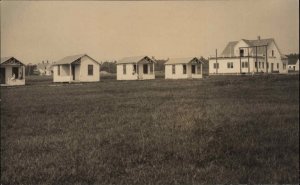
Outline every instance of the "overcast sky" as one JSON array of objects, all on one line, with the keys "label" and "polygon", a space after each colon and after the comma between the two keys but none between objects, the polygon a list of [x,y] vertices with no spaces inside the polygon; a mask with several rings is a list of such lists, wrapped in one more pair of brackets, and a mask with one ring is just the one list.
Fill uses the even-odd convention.
[{"label": "overcast sky", "polygon": [[147,55],[159,58],[201,56],[207,57],[214,54],[216,48],[221,53],[228,41],[244,39],[256,39],[259,34],[263,38],[274,38],[283,54],[298,53],[299,49],[299,0],[233,0],[231,1],[127,1],[123,2],[117,1],[110,2],[92,1],[87,2],[81,1],[49,2],[30,1],[24,2],[19,1],[13,2],[1,1],[1,57],[8,56],[14,56],[26,63],[36,63],[44,60],[55,61],[65,56],[76,54],[86,53],[100,61],[107,59],[117,59],[128,56]]}]

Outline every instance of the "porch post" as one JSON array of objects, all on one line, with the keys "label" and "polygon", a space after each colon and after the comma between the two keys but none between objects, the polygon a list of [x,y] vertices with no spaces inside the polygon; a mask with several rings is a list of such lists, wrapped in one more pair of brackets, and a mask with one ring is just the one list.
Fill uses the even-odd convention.
[{"label": "porch post", "polygon": [[137,79],[139,79],[139,67],[137,61],[136,63],[136,69]]},{"label": "porch post", "polygon": [[203,77],[202,64],[203,63],[200,63],[200,69],[201,71],[200,72]]},{"label": "porch post", "polygon": [[71,83],[71,73],[72,75],[71,70],[71,64],[69,64],[69,83]]},{"label": "porch post", "polygon": [[153,75],[155,75],[155,70],[154,66],[155,68],[154,61],[152,65],[153,65]]}]

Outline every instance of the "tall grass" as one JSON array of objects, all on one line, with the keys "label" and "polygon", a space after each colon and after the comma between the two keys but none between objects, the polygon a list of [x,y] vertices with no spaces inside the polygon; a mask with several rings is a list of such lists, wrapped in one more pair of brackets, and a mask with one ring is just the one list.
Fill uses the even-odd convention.
[{"label": "tall grass", "polygon": [[149,81],[117,81],[105,79],[98,83],[76,85],[48,86],[47,84],[35,86],[33,81],[30,86],[1,89],[1,183],[6,184],[179,184],[236,183],[299,183],[299,81],[298,76],[277,76],[233,77],[211,77],[200,80],[167,80],[161,79]]}]

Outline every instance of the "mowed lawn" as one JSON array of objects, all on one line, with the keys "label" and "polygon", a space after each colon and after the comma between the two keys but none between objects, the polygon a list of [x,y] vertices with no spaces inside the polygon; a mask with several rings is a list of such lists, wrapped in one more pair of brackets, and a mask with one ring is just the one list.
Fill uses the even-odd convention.
[{"label": "mowed lawn", "polygon": [[271,76],[235,76],[211,77],[199,80],[170,80],[158,79],[150,81],[118,81],[111,79],[102,79],[99,83],[69,84],[54,84],[41,80],[28,81],[28,85],[23,87],[1,88],[1,184],[190,184],[231,183],[299,183],[299,75],[273,75]]}]

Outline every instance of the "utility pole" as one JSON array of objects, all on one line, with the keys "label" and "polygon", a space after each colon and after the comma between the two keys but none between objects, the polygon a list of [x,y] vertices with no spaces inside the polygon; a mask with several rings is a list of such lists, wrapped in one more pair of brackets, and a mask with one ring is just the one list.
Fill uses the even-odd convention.
[{"label": "utility pole", "polygon": [[219,65],[218,67],[217,54],[217,48],[216,50],[216,74],[218,74],[218,69]]}]

